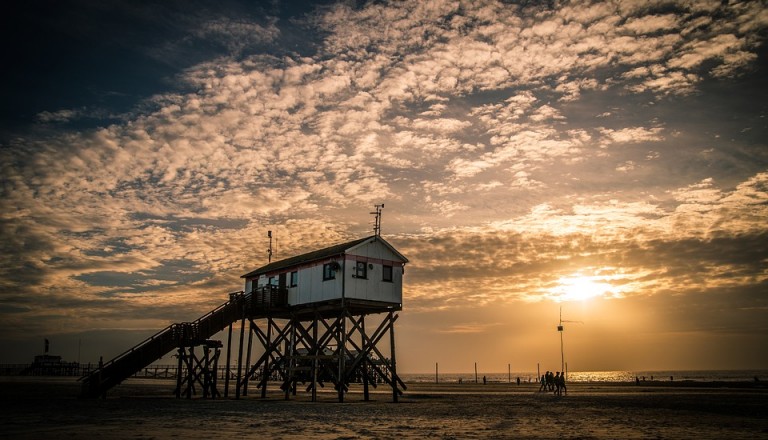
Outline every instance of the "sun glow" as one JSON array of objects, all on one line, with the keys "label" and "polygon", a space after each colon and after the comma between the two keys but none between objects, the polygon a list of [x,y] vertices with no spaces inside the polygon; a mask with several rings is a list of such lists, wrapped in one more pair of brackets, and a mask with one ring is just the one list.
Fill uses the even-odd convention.
[{"label": "sun glow", "polygon": [[557,281],[558,285],[548,290],[551,298],[557,301],[582,301],[601,296],[606,297],[616,297],[618,293],[616,288],[609,283],[602,277],[596,276],[584,276],[580,274],[576,274],[565,277],[562,277]]}]

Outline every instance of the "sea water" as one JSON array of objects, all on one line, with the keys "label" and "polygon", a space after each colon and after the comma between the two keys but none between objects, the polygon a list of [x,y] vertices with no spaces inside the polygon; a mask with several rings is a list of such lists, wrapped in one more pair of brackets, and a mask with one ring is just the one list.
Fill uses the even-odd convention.
[{"label": "sea water", "polygon": [[[757,379],[763,381],[768,381],[768,370],[659,370],[655,371],[568,371],[566,377],[569,382],[633,382],[637,379],[649,381],[667,381],[734,382],[753,381]],[[477,381],[481,384],[484,376],[487,382],[494,383],[516,383],[518,377],[522,383],[537,382],[537,372],[485,373],[478,372]],[[440,383],[474,383],[476,379],[475,373],[440,373],[437,378]],[[436,379],[435,374],[412,374],[404,373],[399,376],[406,382],[434,383]]]}]

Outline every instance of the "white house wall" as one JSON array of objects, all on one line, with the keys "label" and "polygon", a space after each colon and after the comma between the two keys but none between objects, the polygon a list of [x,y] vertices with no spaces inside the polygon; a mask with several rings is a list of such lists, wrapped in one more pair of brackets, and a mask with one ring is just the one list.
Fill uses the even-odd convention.
[{"label": "white house wall", "polygon": [[323,265],[333,261],[329,260],[309,267],[305,267],[298,269],[298,282],[296,287],[289,287],[288,292],[288,303],[291,305],[307,304],[341,298],[342,286],[341,271],[338,271],[335,279],[323,281]]},{"label": "white house wall", "polygon": [[[286,268],[287,273],[288,303],[292,305],[309,304],[342,298],[342,288],[347,298],[402,304],[402,291],[403,269],[402,261],[399,256],[382,243],[373,241],[361,244],[347,251],[345,261],[340,258],[313,262],[309,264],[291,269]],[[336,261],[341,267],[333,280],[323,280],[323,265]],[[266,285],[270,276],[278,277],[278,273],[260,276],[258,280],[246,280],[245,291],[251,292],[254,281],[258,287]],[[366,279],[354,278],[356,261],[364,261],[368,267]],[[393,266],[391,283],[383,281],[383,265]],[[291,271],[298,271],[297,287],[290,287],[290,275]]]},{"label": "white house wall", "polygon": [[[345,296],[349,298],[396,303],[402,303],[402,280],[403,270],[399,257],[386,246],[379,241],[365,243],[347,251],[347,258],[345,276]],[[368,266],[366,279],[354,278],[356,261],[364,261]],[[392,282],[383,282],[383,265],[393,265]]]}]

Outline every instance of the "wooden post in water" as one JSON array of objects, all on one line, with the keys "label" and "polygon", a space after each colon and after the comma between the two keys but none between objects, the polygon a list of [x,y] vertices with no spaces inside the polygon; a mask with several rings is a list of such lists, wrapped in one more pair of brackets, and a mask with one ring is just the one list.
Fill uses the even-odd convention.
[{"label": "wooden post in water", "polygon": [[435,366],[435,383],[438,384],[439,382],[438,368],[438,364],[436,361]]},{"label": "wooden post in water", "polygon": [[511,383],[511,364],[508,364],[508,382]]},{"label": "wooden post in water", "polygon": [[475,382],[476,383],[478,383],[478,379],[477,366],[477,362],[474,363]]}]

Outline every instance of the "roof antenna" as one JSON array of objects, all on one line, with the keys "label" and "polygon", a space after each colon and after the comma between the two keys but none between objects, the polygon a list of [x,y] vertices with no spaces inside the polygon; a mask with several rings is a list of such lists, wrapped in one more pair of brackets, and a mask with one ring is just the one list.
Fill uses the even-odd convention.
[{"label": "roof antenna", "polygon": [[369,213],[375,215],[374,234],[376,237],[380,237],[381,233],[381,221],[382,209],[384,206],[383,202],[382,204],[375,204],[375,212],[371,212]]},{"label": "roof antenna", "polygon": [[268,258],[268,263],[271,263],[272,253],[273,255],[272,242],[272,232],[270,229],[267,234],[269,238]]}]

